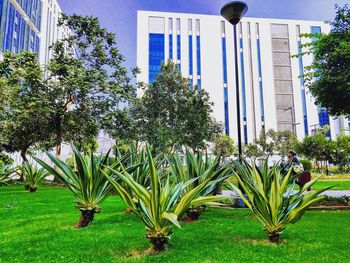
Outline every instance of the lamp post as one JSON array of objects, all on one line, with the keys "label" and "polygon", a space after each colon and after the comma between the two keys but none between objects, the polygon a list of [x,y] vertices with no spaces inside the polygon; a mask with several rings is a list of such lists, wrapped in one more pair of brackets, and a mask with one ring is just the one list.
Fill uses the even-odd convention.
[{"label": "lamp post", "polygon": [[221,16],[223,16],[229,23],[233,25],[234,33],[234,45],[235,67],[236,91],[236,99],[237,115],[238,137],[238,146],[239,158],[243,157],[242,156],[242,147],[241,122],[240,95],[239,84],[238,61],[238,53],[237,48],[238,50],[237,37],[237,25],[243,16],[244,16],[248,9],[248,7],[246,3],[239,1],[234,1],[228,3],[222,7],[221,12]]}]

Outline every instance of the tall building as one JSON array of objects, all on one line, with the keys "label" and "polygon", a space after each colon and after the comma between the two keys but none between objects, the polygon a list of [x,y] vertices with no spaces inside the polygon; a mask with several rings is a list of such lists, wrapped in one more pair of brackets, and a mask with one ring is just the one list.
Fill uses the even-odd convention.
[{"label": "tall building", "polygon": [[[242,139],[244,143],[249,143],[254,141],[263,129],[272,129],[280,131],[291,130],[301,139],[307,135],[313,133],[317,127],[328,125],[331,127],[329,135],[334,138],[344,127],[348,127],[348,121],[343,117],[331,117],[326,110],[316,106],[313,99],[305,87],[303,78],[298,77],[303,74],[305,66],[310,65],[313,59],[312,55],[305,55],[296,59],[290,57],[302,52],[300,45],[308,39],[300,38],[301,33],[327,33],[330,29],[329,25],[319,21],[291,20],[252,18],[246,17],[238,25],[239,81],[240,85],[241,107]],[[233,27],[220,16],[143,11],[139,11],[137,29],[137,65],[142,71],[137,80],[146,83],[152,83],[159,72],[161,63],[170,59],[176,63],[183,76],[189,79],[191,88],[204,89],[209,92],[211,99],[215,104],[214,109],[214,115],[217,120],[223,122],[225,126],[225,133],[231,136],[237,141],[237,130],[234,65],[234,44]]]},{"label": "tall building", "polygon": [[23,50],[37,53],[41,64],[47,64],[50,56],[49,46],[58,39],[63,37],[68,34],[67,28],[59,27],[57,25],[59,15],[62,11],[57,1],[55,0],[0,0],[0,13],[1,17],[0,24],[0,54],[8,50],[13,53],[18,53]]}]

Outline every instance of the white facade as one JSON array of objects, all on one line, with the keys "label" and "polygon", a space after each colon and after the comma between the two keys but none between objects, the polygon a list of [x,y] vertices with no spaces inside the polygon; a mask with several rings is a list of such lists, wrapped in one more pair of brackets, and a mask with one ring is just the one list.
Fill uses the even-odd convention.
[{"label": "white facade", "polygon": [[[297,58],[289,57],[299,53],[299,44],[307,39],[299,39],[299,33],[311,33],[312,27],[318,27],[322,33],[327,33],[330,29],[329,25],[319,21],[268,19],[245,17],[239,24],[237,39],[238,43],[239,79],[241,95],[242,139],[247,143],[253,142],[263,128],[278,130],[292,130],[301,139],[307,134],[312,134],[315,128],[320,125],[319,110],[310,94],[304,88],[300,78],[300,69],[312,63],[312,55],[303,56],[301,61]],[[202,88],[209,92],[211,100],[216,104],[213,109],[215,118],[226,125],[226,132],[237,141],[237,130],[234,65],[234,46],[233,27],[220,16],[143,11],[139,11],[137,27],[137,65],[141,71],[137,80],[148,84],[156,69],[155,65],[162,57],[164,61],[170,59],[179,64],[184,77],[191,79],[194,89],[197,84]],[[336,118],[330,117],[331,136],[334,138],[342,128],[348,127],[348,120],[342,117]],[[225,111],[225,88],[227,92],[227,107]],[[225,58],[227,63],[225,76]],[[180,47],[180,58],[177,53]],[[162,55],[159,48],[164,50]],[[226,52],[223,51],[226,44]]]}]

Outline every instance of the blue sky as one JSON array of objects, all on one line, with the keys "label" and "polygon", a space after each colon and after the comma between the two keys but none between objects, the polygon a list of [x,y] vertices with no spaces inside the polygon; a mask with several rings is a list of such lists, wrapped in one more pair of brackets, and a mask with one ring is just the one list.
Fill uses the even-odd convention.
[{"label": "blue sky", "polygon": [[[116,33],[119,48],[126,59],[126,65],[128,68],[136,66],[136,16],[137,10],[146,10],[205,14],[218,15],[221,7],[229,0],[57,0],[65,13],[70,14],[75,13],[83,15],[90,15],[99,17],[102,25],[110,31]],[[343,5],[350,0],[246,0],[249,10],[246,16],[253,17],[291,19],[320,20],[325,21],[333,19],[335,14],[334,7],[335,4]]]}]

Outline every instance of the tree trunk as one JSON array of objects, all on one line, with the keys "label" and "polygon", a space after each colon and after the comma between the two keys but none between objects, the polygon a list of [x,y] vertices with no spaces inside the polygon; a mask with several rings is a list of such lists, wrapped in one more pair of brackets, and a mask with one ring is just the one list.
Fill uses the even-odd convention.
[{"label": "tree trunk", "polygon": [[79,228],[88,226],[93,220],[94,218],[94,214],[95,212],[91,210],[83,210],[85,211],[81,211],[81,215],[82,214],[79,221],[78,220],[77,227]]},{"label": "tree trunk", "polygon": [[168,245],[168,238],[164,237],[155,238],[153,237],[151,238],[150,239],[150,243],[151,241],[153,253],[158,253],[167,249]]},{"label": "tree trunk", "polygon": [[[21,149],[20,154],[22,158],[23,161],[22,164],[27,163],[28,163],[28,160],[26,156],[27,151],[29,147],[23,147],[25,148]],[[24,178],[22,173],[21,172],[19,182],[24,182]]]},{"label": "tree trunk", "polygon": [[280,235],[279,233],[275,233],[273,234],[269,234],[269,241],[272,243],[279,243],[281,242]]},{"label": "tree trunk", "polygon": [[[56,156],[59,160],[60,159],[61,153],[61,148],[62,140],[61,131],[59,130],[56,135]],[[58,183],[60,183],[61,182],[59,178],[55,177],[54,176],[53,182]],[[57,170],[57,167],[56,168]]]}]

